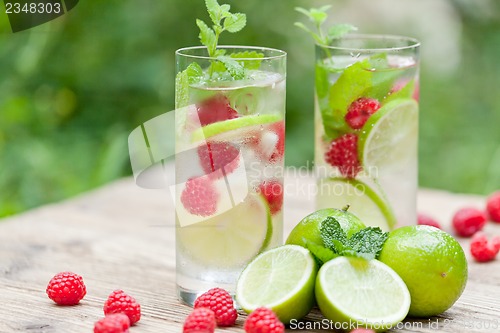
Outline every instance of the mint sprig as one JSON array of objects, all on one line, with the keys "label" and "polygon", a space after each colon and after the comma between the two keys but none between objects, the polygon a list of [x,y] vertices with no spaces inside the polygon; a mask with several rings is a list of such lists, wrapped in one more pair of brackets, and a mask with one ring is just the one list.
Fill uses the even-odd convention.
[{"label": "mint sprig", "polygon": [[196,19],[196,23],[200,29],[199,37],[202,44],[206,46],[210,57],[217,57],[223,55],[223,50],[217,50],[218,40],[221,33],[225,31],[232,33],[240,31],[246,24],[246,15],[242,13],[230,13],[230,5],[226,4],[221,5],[215,0],[205,0],[206,7],[210,18],[213,24],[211,29],[203,20]]},{"label": "mint sprig", "polygon": [[314,31],[309,28],[302,22],[295,22],[295,26],[309,33],[316,42],[318,44],[322,46],[328,46],[334,39],[338,39],[350,32],[358,30],[355,26],[348,24],[337,24],[332,26],[325,32],[322,26],[328,17],[327,11],[332,7],[329,5],[318,8],[311,8],[308,10],[301,7],[296,7],[295,10],[300,13],[304,14],[314,25],[316,31]]},{"label": "mint sprig", "polygon": [[321,222],[320,234],[323,241],[323,245],[310,242],[306,242],[307,247],[315,257],[320,264],[324,263],[339,256],[348,256],[362,258],[369,260],[374,259],[378,257],[384,243],[388,237],[388,233],[384,233],[379,227],[368,227],[355,233],[349,238],[342,228],[339,222],[333,217],[328,217]]}]

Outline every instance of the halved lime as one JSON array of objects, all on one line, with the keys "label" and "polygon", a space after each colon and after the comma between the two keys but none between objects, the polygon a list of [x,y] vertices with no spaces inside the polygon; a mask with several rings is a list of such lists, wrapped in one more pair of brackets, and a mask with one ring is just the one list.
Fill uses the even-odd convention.
[{"label": "halved lime", "polygon": [[272,220],[269,208],[264,198],[259,195],[249,195],[245,200],[230,210],[201,222],[182,227],[177,227],[177,241],[183,254],[191,258],[201,265],[214,266],[224,268],[237,267],[245,264],[268,246],[273,232]]},{"label": "halved lime", "polygon": [[393,165],[397,166],[402,165],[415,155],[415,150],[417,146],[418,134],[418,103],[414,100],[410,98],[399,98],[391,101],[384,105],[370,117],[363,127],[359,136],[358,145],[358,152],[360,160],[365,169],[376,167],[381,169],[389,168]]},{"label": "halved lime", "polygon": [[[192,133],[191,138],[192,142],[200,141],[211,137],[225,133],[229,134],[233,131],[243,128],[277,122],[277,121],[281,120],[281,116],[277,114],[263,114],[259,115],[250,115],[228,120],[213,123],[202,127],[197,129]],[[237,131],[234,135],[241,136]]]},{"label": "halved lime", "polygon": [[317,209],[325,208],[349,206],[349,212],[357,216],[365,225],[379,227],[386,232],[390,230],[396,225],[396,219],[391,208],[386,201],[367,184],[359,180],[342,178],[326,178],[318,181],[319,193],[316,199],[316,203]]},{"label": "halved lime", "polygon": [[285,245],[262,253],[253,260],[245,269],[238,280],[236,292],[236,300],[243,310],[249,313],[262,306],[272,309],[283,323],[287,323],[294,319],[299,319],[305,316],[310,311],[314,304],[314,288],[318,266],[308,249],[295,245]]},{"label": "halved lime", "polygon": [[374,329],[378,331],[385,331],[403,320],[409,311],[411,300],[409,291],[402,279],[388,266],[377,260],[368,261],[360,258],[339,257],[325,263],[320,269],[317,277],[315,294],[318,305],[323,315],[330,320],[352,326],[346,326],[348,331],[358,326]]}]

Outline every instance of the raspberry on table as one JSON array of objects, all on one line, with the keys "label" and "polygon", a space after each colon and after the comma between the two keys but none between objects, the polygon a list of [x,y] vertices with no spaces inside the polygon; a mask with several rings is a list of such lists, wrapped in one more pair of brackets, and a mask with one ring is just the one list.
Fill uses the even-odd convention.
[{"label": "raspberry on table", "polygon": [[420,213],[418,213],[417,218],[417,224],[420,225],[425,225],[432,226],[437,228],[442,229],[441,225],[435,219],[430,216],[426,214]]},{"label": "raspberry on table", "polygon": [[469,237],[473,235],[477,232],[483,229],[487,221],[486,214],[482,211],[475,208],[467,207],[468,208],[463,208],[457,211],[453,217],[452,224],[457,234],[462,237]]},{"label": "raspberry on table", "polygon": [[232,108],[228,99],[226,96],[219,94],[203,101],[199,104],[197,106],[198,117],[201,125],[202,126],[217,122],[236,118],[239,116],[237,111]]},{"label": "raspberry on table", "polygon": [[117,313],[122,313],[128,316],[131,325],[133,325],[140,320],[141,316],[141,309],[140,305],[134,298],[127,294],[122,290],[114,290],[109,296],[104,305],[104,314],[107,315]]},{"label": "raspberry on table", "polygon": [[495,222],[500,223],[500,191],[498,191],[489,196],[487,200],[487,212],[490,220],[494,221]]},{"label": "raspberry on table", "polygon": [[481,232],[477,232],[472,238],[470,244],[470,251],[475,260],[479,262],[486,262],[494,260],[500,249],[500,247],[497,242],[497,240],[493,241],[489,241],[485,233]]},{"label": "raspberry on table", "polygon": [[207,308],[195,308],[187,317],[184,323],[183,329],[183,333],[214,333],[216,325],[216,320],[215,315],[213,311]]},{"label": "raspberry on table", "polygon": [[127,315],[120,313],[116,314],[112,314],[108,315],[95,323],[94,328],[94,333],[129,333],[130,321]]},{"label": "raspberry on table", "polygon": [[211,179],[205,175],[201,177],[197,177],[191,178],[185,183],[185,187],[181,194],[180,200],[187,211],[192,214],[205,217],[213,215],[216,212],[219,195]]},{"label": "raspberry on table", "polygon": [[207,142],[199,146],[197,150],[201,165],[206,175],[208,175],[212,178],[219,178],[223,176],[223,172],[215,172],[223,168],[224,173],[229,174],[237,168],[239,164],[240,151],[236,146],[226,142]]},{"label": "raspberry on table", "polygon": [[282,184],[276,180],[264,180],[259,186],[258,192],[262,194],[266,200],[269,206],[271,214],[274,214],[280,211],[282,207],[284,197]]},{"label": "raspberry on table", "polygon": [[349,133],[341,136],[331,142],[325,154],[325,161],[331,165],[338,168],[342,175],[348,178],[354,178],[361,170],[361,166],[358,157],[358,151],[357,146],[358,138],[355,134]]},{"label": "raspberry on table", "polygon": [[46,289],[46,292],[49,298],[59,305],[75,305],[79,303],[82,298],[86,295],[86,287],[84,283],[83,278],[79,275],[72,272],[62,272],[55,275],[49,282]]},{"label": "raspberry on table", "polygon": [[278,318],[273,311],[269,309],[264,307],[260,307],[253,311],[247,318],[245,322],[244,327],[246,333],[284,333],[285,329],[284,325]]},{"label": "raspberry on table", "polygon": [[370,116],[378,110],[381,106],[378,100],[375,99],[362,97],[351,103],[345,116],[345,119],[351,128],[356,129],[361,129],[364,125]]},{"label": "raspberry on table", "polygon": [[219,288],[212,288],[197,298],[194,303],[194,308],[207,308],[213,311],[215,316],[216,321],[218,326],[223,327],[228,326],[232,326],[235,324],[238,314],[234,306],[233,300],[230,294],[226,290]]}]

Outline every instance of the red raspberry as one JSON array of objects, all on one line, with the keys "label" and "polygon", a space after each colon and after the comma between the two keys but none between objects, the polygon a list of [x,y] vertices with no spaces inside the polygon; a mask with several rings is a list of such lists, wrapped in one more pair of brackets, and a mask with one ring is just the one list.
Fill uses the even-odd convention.
[{"label": "red raspberry", "polygon": [[283,186],[279,181],[275,180],[263,181],[259,186],[258,192],[263,194],[269,206],[271,214],[275,214],[281,210],[283,203]]},{"label": "red raspberry", "polygon": [[348,178],[354,178],[361,169],[360,163],[358,157],[357,144],[358,138],[356,135],[348,133],[332,141],[328,149],[325,154],[325,161],[331,165],[338,168],[342,175]]},{"label": "red raspberry", "polygon": [[122,313],[128,316],[130,320],[130,324],[133,325],[140,320],[141,316],[141,308],[139,303],[132,297],[128,295],[122,290],[114,290],[109,296],[104,305],[104,311],[105,315],[117,313]]},{"label": "red raspberry", "polygon": [[230,119],[238,118],[238,112],[231,107],[228,99],[223,95],[216,95],[202,102],[197,107],[198,115],[201,125],[204,126],[213,123]]},{"label": "red raspberry", "polygon": [[437,228],[442,229],[441,225],[434,219],[426,214],[418,213],[418,219],[417,224],[420,225],[425,225],[432,226]]},{"label": "red raspberry", "polygon": [[108,315],[104,318],[96,322],[94,326],[94,333],[127,333],[129,332],[128,328],[130,327],[130,321],[126,314],[118,313],[116,314],[112,314]]},{"label": "red raspberry", "polygon": [[285,329],[284,325],[278,318],[273,311],[269,309],[264,307],[260,307],[253,311],[247,318],[245,322],[244,327],[246,333],[284,333]]},{"label": "red raspberry", "polygon": [[487,210],[489,217],[492,221],[500,223],[500,191],[491,195],[487,200]]},{"label": "red raspberry", "polygon": [[216,323],[215,315],[213,311],[207,308],[196,308],[186,319],[184,323],[183,329],[183,333],[212,333],[215,331]]},{"label": "red raspberry", "polygon": [[234,307],[233,300],[230,294],[226,290],[219,288],[213,288],[201,295],[195,300],[194,304],[194,308],[207,308],[213,311],[215,315],[217,325],[221,327],[234,325],[236,321],[238,315],[236,310]]},{"label": "red raspberry", "polygon": [[181,194],[181,201],[186,210],[190,213],[195,215],[207,217],[212,215],[216,212],[219,195],[211,179],[206,176],[189,178],[185,185],[185,187]]},{"label": "red raspberry", "polygon": [[49,298],[59,305],[74,305],[78,304],[81,299],[86,295],[86,287],[84,283],[83,279],[80,275],[70,272],[62,272],[57,274],[50,280],[46,289],[46,292]]},{"label": "red raspberry", "polygon": [[344,118],[351,128],[356,129],[361,129],[364,125],[370,116],[377,111],[380,107],[380,103],[375,99],[368,98],[362,97],[353,102],[349,107],[347,112]]},{"label": "red raspberry", "polygon": [[206,144],[200,145],[198,148],[198,156],[199,156],[201,165],[206,175],[209,175],[213,178],[218,178],[223,176],[222,172],[215,173],[213,172],[223,169],[226,174],[230,173],[238,167],[240,153],[239,149],[230,143],[222,142],[206,142]]},{"label": "red raspberry", "polygon": [[485,225],[487,221],[485,213],[477,209],[473,208],[463,208],[458,211],[454,214],[452,221],[453,226],[457,234],[462,237],[470,237],[478,231],[482,230]]},{"label": "red raspberry", "polygon": [[470,249],[471,253],[475,260],[479,262],[485,262],[494,260],[500,249],[497,242],[491,241],[489,242],[486,235],[482,232],[478,232],[471,238]]}]

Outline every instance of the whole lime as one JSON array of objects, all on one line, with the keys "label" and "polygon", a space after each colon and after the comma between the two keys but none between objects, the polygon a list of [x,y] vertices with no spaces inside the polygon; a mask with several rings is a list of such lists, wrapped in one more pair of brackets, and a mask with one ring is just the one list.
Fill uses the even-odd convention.
[{"label": "whole lime", "polygon": [[306,247],[306,242],[310,241],[320,245],[324,245],[320,234],[321,224],[327,217],[331,217],[335,218],[346,233],[348,237],[350,237],[359,230],[366,228],[366,227],[357,216],[345,210],[330,208],[326,208],[317,211],[303,218],[294,228],[289,235],[286,241],[286,244],[294,244]]},{"label": "whole lime", "polygon": [[406,284],[411,294],[411,303],[409,315],[416,317],[425,317],[437,315],[449,309],[461,295],[465,287],[468,276],[467,260],[463,250],[457,240],[447,233],[434,227],[420,225],[422,226],[410,226],[402,227],[391,232],[382,249],[379,260],[386,264],[396,271]]}]

